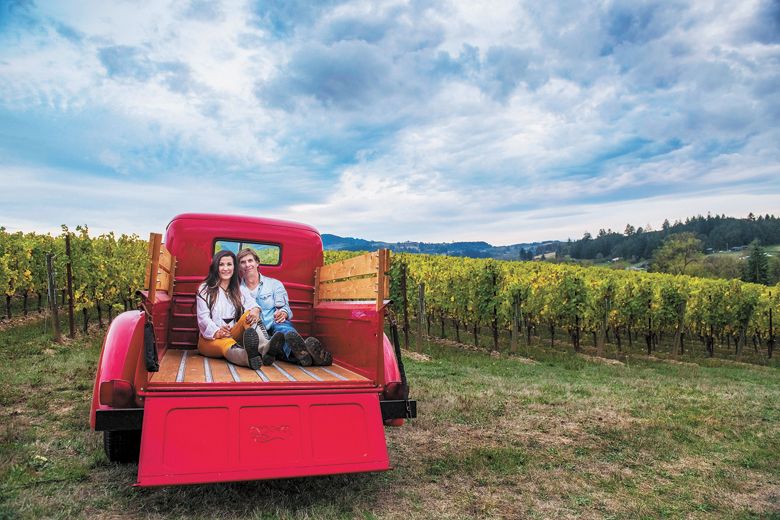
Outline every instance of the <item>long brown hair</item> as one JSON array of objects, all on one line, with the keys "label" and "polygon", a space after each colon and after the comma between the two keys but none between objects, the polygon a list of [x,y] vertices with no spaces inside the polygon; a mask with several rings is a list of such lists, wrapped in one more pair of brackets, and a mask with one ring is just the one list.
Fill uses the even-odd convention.
[{"label": "long brown hair", "polygon": [[210,265],[208,275],[204,280],[205,286],[204,291],[209,309],[212,310],[217,298],[220,288],[219,264],[221,259],[228,256],[232,259],[234,268],[225,294],[234,306],[236,314],[234,318],[237,322],[243,312],[243,309],[236,255],[232,251],[224,250],[218,252],[214,255]]}]

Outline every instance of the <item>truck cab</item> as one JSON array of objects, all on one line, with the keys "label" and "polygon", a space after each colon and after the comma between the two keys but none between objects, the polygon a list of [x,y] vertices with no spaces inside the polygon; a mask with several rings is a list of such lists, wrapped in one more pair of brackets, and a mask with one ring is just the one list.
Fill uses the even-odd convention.
[{"label": "truck cab", "polygon": [[[185,213],[172,219],[164,235],[151,234],[145,289],[139,292],[141,310],[124,312],[112,321],[103,343],[94,386],[90,427],[104,433],[104,445],[109,461],[138,462],[137,486],[150,486],[261,479],[386,470],[390,468],[383,426],[400,424],[416,415],[416,403],[409,398],[398,345],[384,334],[390,252],[382,250],[324,266],[321,235],[308,225],[263,218]],[[255,370],[199,355],[194,293],[205,278],[212,255],[223,248],[237,252],[247,246],[259,253],[261,274],[280,280],[288,292],[295,328],[305,337],[314,334],[333,355],[333,365],[324,367],[303,367],[281,361]]]}]

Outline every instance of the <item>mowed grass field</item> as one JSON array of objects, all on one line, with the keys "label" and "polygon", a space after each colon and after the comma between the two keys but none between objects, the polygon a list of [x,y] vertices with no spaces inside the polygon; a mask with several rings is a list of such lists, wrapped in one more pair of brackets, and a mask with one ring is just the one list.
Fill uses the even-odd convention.
[{"label": "mowed grass field", "polygon": [[102,449],[102,435],[88,430],[88,412],[101,332],[57,346],[38,322],[0,331],[0,518],[623,518],[780,518],[780,368],[706,359],[707,365],[640,359],[625,364],[531,348],[527,358],[467,350],[440,343],[424,344],[424,354],[405,361],[413,395],[418,401],[419,418],[400,428],[386,428],[392,472],[165,488],[132,488],[137,466],[108,463]]}]

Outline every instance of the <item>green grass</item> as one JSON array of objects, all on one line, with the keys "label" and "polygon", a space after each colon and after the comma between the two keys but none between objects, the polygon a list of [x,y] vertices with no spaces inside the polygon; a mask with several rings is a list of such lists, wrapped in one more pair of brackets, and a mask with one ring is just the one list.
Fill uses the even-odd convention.
[{"label": "green grass", "polygon": [[0,344],[4,362],[0,365],[0,518],[345,518],[780,518],[780,368],[708,362],[681,364],[631,358],[629,365],[605,364],[570,353],[531,347],[527,353],[536,363],[503,354],[499,357],[431,342],[423,346],[430,360],[406,360],[413,395],[418,401],[419,418],[400,428],[386,428],[393,472],[164,488],[133,488],[137,466],[108,463],[102,450],[102,435],[89,431],[88,416],[92,382],[101,334],[60,345],[52,344],[38,322],[2,332]]}]

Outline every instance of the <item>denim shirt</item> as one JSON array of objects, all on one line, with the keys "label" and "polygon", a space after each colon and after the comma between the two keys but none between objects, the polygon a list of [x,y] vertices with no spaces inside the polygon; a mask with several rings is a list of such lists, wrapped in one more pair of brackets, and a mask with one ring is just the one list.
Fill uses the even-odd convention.
[{"label": "denim shirt", "polygon": [[241,287],[246,287],[250,294],[255,300],[261,309],[261,313],[264,325],[269,329],[274,323],[274,314],[278,308],[287,312],[288,320],[291,320],[293,315],[289,303],[288,295],[286,290],[281,282],[275,279],[259,274],[259,283],[255,290],[250,290],[242,280]]}]

